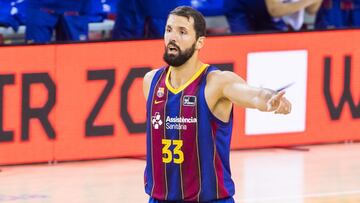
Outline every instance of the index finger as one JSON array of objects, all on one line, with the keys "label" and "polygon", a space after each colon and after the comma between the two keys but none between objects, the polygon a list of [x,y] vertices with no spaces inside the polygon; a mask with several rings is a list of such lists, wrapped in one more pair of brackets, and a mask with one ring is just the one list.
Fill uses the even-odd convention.
[{"label": "index finger", "polygon": [[272,104],[270,105],[277,106],[279,104],[281,99],[285,93],[286,92],[282,91],[278,93],[272,97],[270,103]]},{"label": "index finger", "polygon": [[282,98],[285,93],[285,91],[280,91],[282,92],[278,92],[273,98],[275,100],[280,100]]}]

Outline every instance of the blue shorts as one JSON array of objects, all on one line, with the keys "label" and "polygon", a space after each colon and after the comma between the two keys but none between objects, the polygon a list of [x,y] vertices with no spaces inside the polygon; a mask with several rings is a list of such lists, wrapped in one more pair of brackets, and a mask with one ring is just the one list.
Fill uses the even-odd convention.
[{"label": "blue shorts", "polygon": [[[172,201],[158,200],[151,197],[150,198],[148,203],[193,203],[191,202],[176,201]],[[201,202],[204,203],[235,203],[234,199],[232,198],[234,197],[228,197],[230,198],[216,200],[207,202]]]}]

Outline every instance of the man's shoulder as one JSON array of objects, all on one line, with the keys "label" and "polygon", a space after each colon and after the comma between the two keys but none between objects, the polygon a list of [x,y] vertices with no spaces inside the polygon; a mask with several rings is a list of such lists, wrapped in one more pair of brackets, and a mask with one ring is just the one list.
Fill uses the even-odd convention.
[{"label": "man's shoulder", "polygon": [[144,77],[144,82],[150,83],[154,77],[155,75],[161,68],[157,68],[159,69],[154,69],[146,73]]},{"label": "man's shoulder", "polygon": [[145,97],[146,99],[148,96],[148,94],[151,87],[151,84],[156,74],[157,73],[163,69],[165,68],[163,67],[164,68],[160,68],[151,70],[144,75],[143,82],[143,89]]},{"label": "man's shoulder", "polygon": [[163,71],[167,68],[165,67],[159,67],[161,68],[157,68],[149,71],[145,74],[144,79],[152,79],[158,71]]},{"label": "man's shoulder", "polygon": [[231,71],[227,71],[215,70],[209,73],[207,77],[207,82],[210,83],[214,83],[218,84],[225,83],[232,81],[239,78],[239,76],[235,73]]}]

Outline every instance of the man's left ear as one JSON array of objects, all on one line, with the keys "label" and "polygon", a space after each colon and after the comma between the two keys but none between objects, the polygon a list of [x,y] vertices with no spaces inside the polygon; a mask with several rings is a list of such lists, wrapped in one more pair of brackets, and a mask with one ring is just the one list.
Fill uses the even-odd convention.
[{"label": "man's left ear", "polygon": [[199,50],[200,49],[204,46],[205,37],[203,36],[201,37],[199,37],[196,43],[196,47],[195,48]]}]

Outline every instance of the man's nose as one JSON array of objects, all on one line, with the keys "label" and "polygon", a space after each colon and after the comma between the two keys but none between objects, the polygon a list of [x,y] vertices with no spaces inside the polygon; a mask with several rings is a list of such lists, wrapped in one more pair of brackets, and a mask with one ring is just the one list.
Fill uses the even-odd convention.
[{"label": "man's nose", "polygon": [[177,36],[175,32],[171,32],[167,34],[169,35],[168,36],[169,42],[174,42],[174,44],[177,40]]},{"label": "man's nose", "polygon": [[172,43],[171,44],[177,45],[175,40],[170,39],[168,44]]}]

